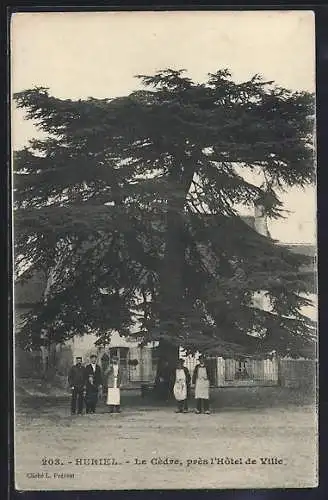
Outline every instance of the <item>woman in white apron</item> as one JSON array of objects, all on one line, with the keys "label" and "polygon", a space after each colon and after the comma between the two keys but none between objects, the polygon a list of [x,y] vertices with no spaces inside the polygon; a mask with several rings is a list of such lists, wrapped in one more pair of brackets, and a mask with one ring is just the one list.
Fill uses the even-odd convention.
[{"label": "woman in white apron", "polygon": [[108,389],[107,392],[107,399],[106,403],[110,408],[110,413],[120,412],[120,387],[121,381],[120,370],[117,358],[113,358],[109,367],[105,373],[104,376]]},{"label": "woman in white apron", "polygon": [[202,411],[206,414],[210,414],[209,407],[209,396],[210,380],[209,373],[208,369],[205,364],[204,358],[201,356],[199,359],[199,364],[195,368],[192,381],[195,386],[196,412],[198,414],[202,413]]},{"label": "woman in white apron", "polygon": [[184,367],[184,361],[181,359],[179,359],[174,373],[173,382],[173,390],[174,396],[177,402],[177,413],[188,413],[188,400],[190,389],[190,384],[191,378],[188,369]]}]

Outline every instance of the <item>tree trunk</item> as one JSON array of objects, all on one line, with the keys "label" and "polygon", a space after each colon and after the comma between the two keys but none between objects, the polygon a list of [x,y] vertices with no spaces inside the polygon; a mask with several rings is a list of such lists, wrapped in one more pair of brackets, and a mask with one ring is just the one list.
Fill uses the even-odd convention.
[{"label": "tree trunk", "polygon": [[43,369],[43,379],[50,382],[54,380],[56,375],[56,344],[54,343],[50,340],[49,339],[45,347],[45,357]]},{"label": "tree trunk", "polygon": [[[178,335],[179,325],[181,321],[181,316],[179,312],[179,306],[182,301],[182,278],[181,271],[183,263],[185,247],[181,239],[181,225],[178,223],[179,219],[173,212],[168,215],[168,224],[165,255],[161,277],[161,289],[159,319],[160,323],[160,337],[158,351],[158,360],[155,390],[159,398],[165,400],[169,399],[171,390],[169,377],[172,371],[176,364],[179,352],[179,348],[173,340]],[[169,378],[166,381],[166,387],[160,380],[163,369],[166,366]]]},{"label": "tree trunk", "polygon": [[183,272],[185,257],[186,244],[184,222],[184,213],[185,200],[190,188],[193,177],[193,170],[190,170],[181,180],[175,175],[170,177],[171,185],[176,186],[176,188],[168,202],[166,237],[165,253],[160,278],[160,308],[159,312],[160,332],[159,351],[156,381],[166,361],[171,372],[175,367],[179,354],[179,346],[176,340],[181,326],[183,313],[182,309],[184,292]]},{"label": "tree trunk", "polygon": [[157,369],[154,388],[155,394],[157,398],[163,401],[168,401],[172,396],[171,377],[177,361],[179,354],[179,348],[168,341],[164,339],[160,339],[158,349],[157,351],[158,355]]}]

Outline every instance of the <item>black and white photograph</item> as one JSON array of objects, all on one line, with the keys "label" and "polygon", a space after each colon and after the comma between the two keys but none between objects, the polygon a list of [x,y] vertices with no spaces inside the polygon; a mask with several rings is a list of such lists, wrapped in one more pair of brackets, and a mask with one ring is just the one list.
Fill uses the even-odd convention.
[{"label": "black and white photograph", "polygon": [[318,328],[316,183],[315,20],[311,10],[139,11],[15,12],[10,23],[12,194],[14,414],[14,465],[16,491],[49,491],[313,488],[318,486]]}]

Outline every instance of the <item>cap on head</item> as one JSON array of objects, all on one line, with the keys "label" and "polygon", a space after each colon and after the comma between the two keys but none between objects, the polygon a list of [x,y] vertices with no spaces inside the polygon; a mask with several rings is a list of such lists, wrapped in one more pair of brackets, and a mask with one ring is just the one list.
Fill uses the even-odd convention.
[{"label": "cap on head", "polygon": [[83,357],[80,356],[76,357],[76,361],[79,362],[79,361],[82,362],[82,358]]}]

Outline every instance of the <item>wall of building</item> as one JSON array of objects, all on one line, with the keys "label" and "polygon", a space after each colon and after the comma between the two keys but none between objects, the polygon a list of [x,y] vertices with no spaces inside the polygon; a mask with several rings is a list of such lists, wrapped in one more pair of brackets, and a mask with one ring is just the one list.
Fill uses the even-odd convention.
[{"label": "wall of building", "polygon": [[74,362],[73,353],[70,345],[61,345],[63,346],[58,346],[56,352],[56,371],[58,375],[65,377],[67,377],[69,370],[73,364]]},{"label": "wall of building", "polygon": [[317,361],[305,359],[286,359],[288,358],[279,360],[279,382],[282,387],[300,389],[311,392],[316,390],[317,384]]},{"label": "wall of building", "polygon": [[140,347],[140,343],[138,340],[121,337],[118,332],[113,332],[110,341],[105,347],[96,345],[97,335],[89,334],[80,337],[76,337],[67,343],[58,354],[60,358],[64,356],[65,360],[61,359],[59,364],[62,372],[68,373],[69,363],[72,364],[77,356],[81,356],[84,364],[87,364],[90,360],[90,355],[94,353],[97,354],[97,361],[102,368],[106,368],[112,355],[118,356],[120,360],[122,379],[122,386],[126,387],[144,382],[151,382],[155,380],[157,365],[153,352],[152,346],[148,346]]}]

